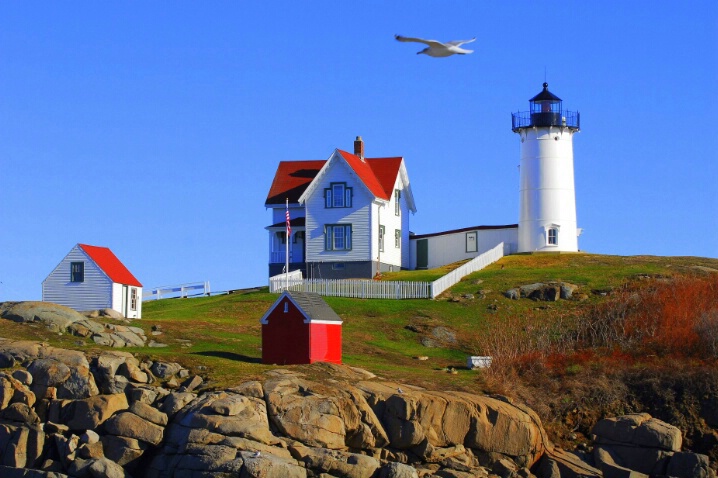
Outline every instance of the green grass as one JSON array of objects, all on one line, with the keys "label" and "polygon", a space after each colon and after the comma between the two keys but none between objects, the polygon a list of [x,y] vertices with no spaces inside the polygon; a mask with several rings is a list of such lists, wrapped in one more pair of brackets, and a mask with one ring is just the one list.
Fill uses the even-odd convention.
[{"label": "green grass", "polygon": [[[329,297],[325,299],[343,320],[343,359],[346,364],[367,369],[383,377],[434,389],[483,391],[485,384],[482,372],[464,370],[467,355],[484,355],[475,346],[488,329],[505,318],[520,316],[548,322],[561,313],[570,313],[608,298],[591,292],[617,287],[640,275],[671,275],[695,272],[695,265],[718,270],[718,260],[692,257],[613,256],[581,254],[507,256],[483,270],[468,276],[436,300],[367,300]],[[261,332],[260,319],[278,296],[262,291],[186,299],[167,299],[143,303],[143,319],[132,322],[156,340],[168,344],[166,348],[146,348],[127,349],[142,358],[177,361],[208,378],[210,387],[226,387],[257,377],[275,367],[261,364]],[[576,284],[589,297],[586,302],[566,301],[539,303],[528,300],[508,300],[502,293],[509,288],[540,281],[566,281]],[[4,323],[3,336],[47,341],[53,345],[84,350],[93,353],[104,349],[85,339],[82,346],[78,337],[53,335],[42,328],[30,328],[22,324]],[[457,342],[439,344],[435,347],[425,347],[420,341],[440,325],[454,332]],[[445,274],[447,270],[407,271],[384,275],[399,280],[432,280]],[[162,335],[151,336],[152,325],[161,327]],[[456,367],[458,374],[446,373],[445,367]],[[475,299],[463,299],[464,294],[473,294]],[[429,360],[419,361],[416,356],[427,356]],[[289,366],[298,370],[308,370],[302,366]],[[421,332],[410,331],[407,325]]]},{"label": "green grass", "polygon": [[[609,289],[641,275],[669,275],[693,272],[692,265],[718,269],[718,260],[713,259],[645,256],[627,257],[585,254],[560,254],[556,255],[516,255],[506,257],[483,270],[468,276],[437,300],[368,300],[330,297],[324,298],[343,320],[343,359],[346,364],[365,368],[385,377],[425,386],[480,391],[483,385],[482,372],[464,370],[466,355],[481,354],[474,347],[478,339],[494,321],[514,315],[530,315],[538,320],[550,320],[557,312],[569,312],[586,306],[586,302],[563,301],[547,304],[525,300],[511,301],[503,296],[504,290],[524,284],[543,281],[567,281],[580,286],[580,291],[587,293],[589,305],[607,299],[590,291]],[[141,324],[147,328],[156,323],[165,331],[161,339],[172,345],[166,349],[157,349],[159,354],[194,366],[203,365],[216,385],[228,385],[242,380],[247,376],[257,376],[271,367],[257,363],[261,357],[261,331],[259,320],[278,296],[264,291],[205,298],[164,300],[145,303]],[[438,326],[447,327],[456,334],[456,342],[429,348],[422,345],[421,338]],[[409,280],[432,280],[446,273],[446,269],[439,271],[405,271],[385,275],[384,279]],[[191,340],[192,346],[184,349],[174,340]],[[444,369],[451,366],[460,370],[456,375],[448,374]],[[465,294],[473,294],[475,298],[452,301],[452,297],[459,298]],[[425,332],[417,333],[407,329],[410,325]],[[429,356],[427,361],[417,361],[416,356]]]}]

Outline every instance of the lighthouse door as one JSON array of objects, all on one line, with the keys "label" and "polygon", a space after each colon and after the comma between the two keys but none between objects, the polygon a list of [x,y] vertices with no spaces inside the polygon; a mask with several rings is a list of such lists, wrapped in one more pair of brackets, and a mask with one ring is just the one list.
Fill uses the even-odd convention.
[{"label": "lighthouse door", "polygon": [[416,269],[428,269],[428,239],[418,239],[416,245],[417,249],[417,260]]}]

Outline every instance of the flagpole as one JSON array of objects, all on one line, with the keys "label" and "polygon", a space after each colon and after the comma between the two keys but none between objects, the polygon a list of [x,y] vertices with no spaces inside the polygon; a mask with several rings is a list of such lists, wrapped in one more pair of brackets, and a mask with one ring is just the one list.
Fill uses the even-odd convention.
[{"label": "flagpole", "polygon": [[285,290],[288,290],[289,284],[289,254],[290,228],[289,221],[288,198],[286,198],[286,217],[285,240]]}]

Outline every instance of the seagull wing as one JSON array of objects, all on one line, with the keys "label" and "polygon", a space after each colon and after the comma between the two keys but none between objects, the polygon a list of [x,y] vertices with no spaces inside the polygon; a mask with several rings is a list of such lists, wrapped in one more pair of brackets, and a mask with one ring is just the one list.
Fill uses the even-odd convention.
[{"label": "seagull wing", "polygon": [[406,37],[399,35],[395,35],[395,40],[402,42],[416,42],[425,44],[431,47],[443,47],[444,44],[435,40],[429,40],[417,38],[410,37]]},{"label": "seagull wing", "polygon": [[454,46],[460,46],[464,44],[473,42],[477,39],[475,37],[473,38],[468,40],[464,40],[452,41],[446,43],[446,44]]}]

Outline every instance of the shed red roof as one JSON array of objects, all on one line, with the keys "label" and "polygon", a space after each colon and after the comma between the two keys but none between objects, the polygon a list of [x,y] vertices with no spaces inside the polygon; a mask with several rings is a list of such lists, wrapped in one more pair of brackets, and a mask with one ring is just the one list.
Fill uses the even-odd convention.
[{"label": "shed red roof", "polygon": [[[283,204],[287,198],[290,203],[297,203],[300,197],[319,172],[326,162],[325,160],[314,160],[310,161],[281,161],[277,170],[265,204]],[[372,193],[377,197],[387,200],[391,198],[402,161],[402,157],[378,158],[366,158],[363,162],[358,156],[341,150],[337,151]]]},{"label": "shed red roof", "polygon": [[98,266],[113,282],[131,286],[142,287],[142,285],[122,263],[109,248],[82,244],[78,245]]}]

